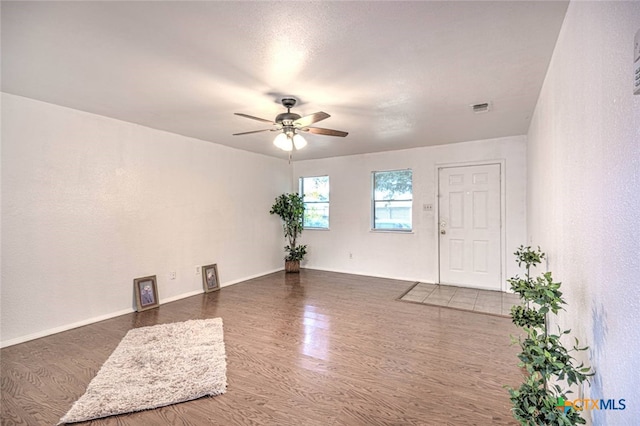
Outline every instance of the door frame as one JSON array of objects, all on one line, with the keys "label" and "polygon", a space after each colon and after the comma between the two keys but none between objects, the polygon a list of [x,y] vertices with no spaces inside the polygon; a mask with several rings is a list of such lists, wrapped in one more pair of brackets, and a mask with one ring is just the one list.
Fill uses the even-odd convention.
[{"label": "door frame", "polygon": [[501,217],[500,236],[500,261],[501,265],[500,272],[500,286],[502,293],[507,291],[506,283],[506,213],[506,159],[496,159],[494,160],[469,161],[459,162],[435,163],[435,182],[436,202],[434,218],[434,227],[437,250],[437,254],[435,257],[435,267],[437,279],[437,283],[440,283],[441,278],[440,263],[440,248],[439,225],[440,197],[439,188],[440,190],[440,169],[448,168],[472,166],[493,165],[500,165],[500,213]]}]

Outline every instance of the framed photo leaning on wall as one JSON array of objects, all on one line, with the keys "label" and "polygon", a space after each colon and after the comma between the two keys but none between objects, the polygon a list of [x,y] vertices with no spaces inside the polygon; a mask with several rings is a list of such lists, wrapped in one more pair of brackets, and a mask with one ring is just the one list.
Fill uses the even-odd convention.
[{"label": "framed photo leaning on wall", "polygon": [[137,310],[138,312],[154,308],[159,306],[159,302],[157,288],[157,280],[155,275],[151,276],[134,279],[134,289],[136,300]]},{"label": "framed photo leaning on wall", "polygon": [[218,273],[217,264],[210,264],[202,267],[202,275],[204,291],[206,293],[219,290],[220,289]]}]

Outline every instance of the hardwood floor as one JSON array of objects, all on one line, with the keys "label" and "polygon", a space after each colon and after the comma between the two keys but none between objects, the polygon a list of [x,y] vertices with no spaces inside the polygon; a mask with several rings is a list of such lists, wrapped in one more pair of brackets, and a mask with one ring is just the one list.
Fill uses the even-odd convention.
[{"label": "hardwood floor", "polygon": [[219,317],[223,318],[227,359],[228,390],[226,394],[148,411],[96,420],[82,424],[101,425],[512,425],[517,424],[510,415],[508,394],[503,385],[517,385],[520,379],[515,347],[510,346],[510,335],[518,332],[509,319],[440,307],[405,303],[394,300],[409,288],[410,282],[302,269],[300,275],[276,273],[164,305],[150,311],[130,314],[1,350],[1,425],[54,425],[63,416],[77,398],[83,394],[88,384],[128,330],[136,327],[194,319]]}]

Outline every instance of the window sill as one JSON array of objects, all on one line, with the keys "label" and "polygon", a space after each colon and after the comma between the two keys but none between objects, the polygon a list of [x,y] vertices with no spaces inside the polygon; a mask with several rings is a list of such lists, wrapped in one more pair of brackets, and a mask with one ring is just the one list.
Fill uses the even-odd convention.
[{"label": "window sill", "polygon": [[385,233],[404,234],[414,234],[414,230],[409,230],[389,229],[370,229],[370,231],[368,232],[375,233]]}]

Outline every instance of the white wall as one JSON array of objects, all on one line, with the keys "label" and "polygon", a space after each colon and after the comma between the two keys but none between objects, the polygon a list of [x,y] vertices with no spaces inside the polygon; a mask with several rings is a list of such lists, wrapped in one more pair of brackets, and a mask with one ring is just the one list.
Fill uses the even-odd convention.
[{"label": "white wall", "polygon": [[[309,245],[309,253],[303,267],[401,279],[434,282],[437,278],[437,227],[434,213],[422,211],[423,204],[433,204],[435,210],[437,192],[436,171],[437,164],[482,161],[504,160],[506,165],[506,253],[510,254],[521,244],[526,242],[525,192],[526,186],[526,137],[519,136],[373,154],[359,155],[295,162],[293,167],[296,180],[302,176],[330,175],[330,230],[304,230],[302,242]],[[414,200],[413,207],[413,233],[393,233],[371,232],[371,172],[379,170],[406,169],[413,169]],[[507,278],[517,273],[508,255]]]},{"label": "white wall", "polygon": [[[132,279],[157,274],[160,299],[164,302],[202,292],[201,277],[195,274],[195,265],[217,263],[222,285],[281,269],[283,239],[278,218],[268,214],[274,197],[290,189],[290,166],[284,161],[16,96],[2,94],[2,231],[1,336],[3,346],[130,311],[135,306]],[[169,280],[170,271],[177,271],[177,280]]]},{"label": "white wall", "polygon": [[572,2],[569,7],[528,135],[528,205],[529,235],[534,244],[540,244],[549,257],[548,267],[562,284],[568,305],[567,312],[560,315],[559,322],[590,347],[590,351],[582,356],[595,367],[596,373],[591,389],[586,388],[586,395],[594,399],[627,399],[627,408],[623,411],[600,410],[589,412],[596,425],[637,425],[640,418],[640,356],[640,150],[640,96],[632,95],[632,65],[634,34],[640,27],[640,2]]}]

